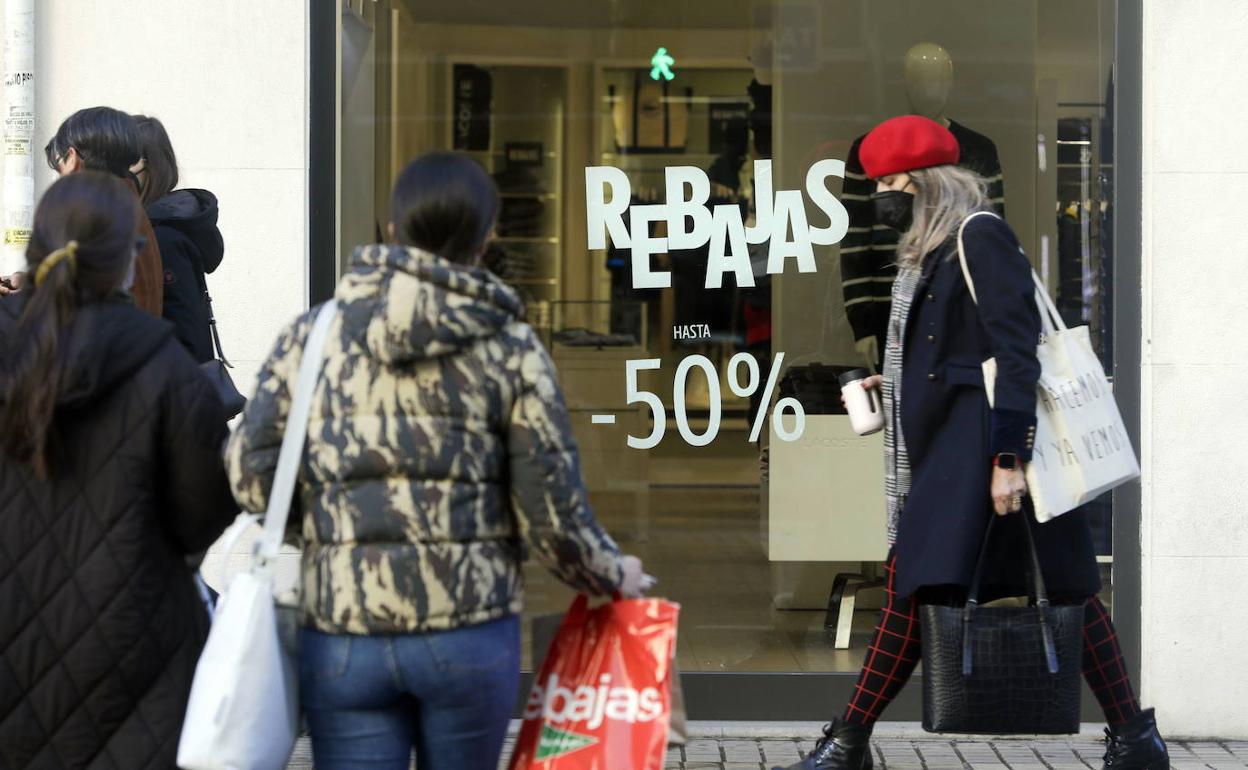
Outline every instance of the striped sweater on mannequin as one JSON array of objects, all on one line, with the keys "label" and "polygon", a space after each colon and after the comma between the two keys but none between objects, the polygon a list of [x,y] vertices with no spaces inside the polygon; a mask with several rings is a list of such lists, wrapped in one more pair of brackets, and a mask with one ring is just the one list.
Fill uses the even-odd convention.
[{"label": "striped sweater on mannequin", "polygon": [[[853,142],[847,161],[842,199],[849,216],[849,229],[840,247],[842,287],[846,313],[856,340],[874,337],[882,344],[886,337],[893,283],[897,273],[895,254],[900,233],[876,222],[871,196],[875,191],[875,182],[866,176],[859,158],[859,149],[863,136]],[[1004,195],[1002,171],[996,147],[992,140],[954,121],[950,121],[948,128],[960,144],[960,165],[978,173],[988,181],[988,195],[997,213],[1004,215]]]}]

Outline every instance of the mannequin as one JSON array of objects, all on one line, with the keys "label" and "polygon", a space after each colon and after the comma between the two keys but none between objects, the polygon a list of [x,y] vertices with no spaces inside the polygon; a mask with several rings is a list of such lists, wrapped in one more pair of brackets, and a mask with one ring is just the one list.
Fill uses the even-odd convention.
[{"label": "mannequin", "polygon": [[953,62],[947,51],[940,45],[933,43],[920,43],[910,48],[905,57],[904,68],[907,96],[912,113],[917,114],[948,125],[950,120],[944,115],[953,82]]},{"label": "mannequin", "polygon": [[[847,163],[842,200],[849,214],[850,228],[841,245],[842,286],[846,312],[855,336],[855,347],[876,372],[882,363],[882,348],[888,320],[892,283],[896,270],[893,259],[900,233],[876,224],[870,196],[875,184],[865,177],[857,154],[862,136],[853,143]],[[977,172],[989,181],[988,196],[999,215],[1004,213],[1004,195],[1000,164],[995,144],[988,138],[948,118],[946,112],[953,84],[953,61],[948,51],[937,43],[923,42],[910,47],[904,58],[903,65],[906,93],[911,112],[940,122],[947,126],[958,140],[961,148],[961,165]]]}]

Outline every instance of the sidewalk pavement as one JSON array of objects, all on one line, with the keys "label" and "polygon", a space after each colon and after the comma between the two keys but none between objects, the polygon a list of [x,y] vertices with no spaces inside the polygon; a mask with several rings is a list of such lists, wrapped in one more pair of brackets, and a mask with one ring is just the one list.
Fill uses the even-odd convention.
[{"label": "sidewalk pavement", "polygon": [[[1104,744],[1089,730],[1077,736],[1022,739],[984,739],[925,736],[911,726],[882,724],[873,743],[876,768],[896,770],[1100,770]],[[784,724],[771,724],[764,730],[748,730],[753,737],[731,737],[727,732],[710,730],[690,731],[695,736],[686,746],[669,748],[665,770],[769,770],[773,765],[786,766],[800,760],[813,744],[808,734],[798,729],[785,730]],[[1169,741],[1173,770],[1248,770],[1248,741]],[[312,770],[311,751],[306,738],[300,740],[287,770]],[[505,768],[515,737],[508,737],[501,768]],[[803,739],[776,737],[785,733],[803,734]],[[788,723],[791,728],[807,727],[802,723]]]}]

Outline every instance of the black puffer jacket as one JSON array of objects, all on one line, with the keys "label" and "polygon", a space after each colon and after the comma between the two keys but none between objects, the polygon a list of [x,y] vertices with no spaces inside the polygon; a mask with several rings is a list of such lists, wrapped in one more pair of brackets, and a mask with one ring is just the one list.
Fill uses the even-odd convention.
[{"label": "black puffer jacket", "polygon": [[209,324],[206,275],[215,271],[223,259],[223,239],[218,227],[218,201],[210,191],[195,189],[186,189],[172,192],[155,202],[147,211],[159,246],[164,274],[163,317],[174,325],[174,331],[178,339],[199,363],[211,360],[214,356]]},{"label": "black puffer jacket", "polygon": [[[81,309],[68,332],[70,369],[59,397],[55,421],[58,449],[51,455],[52,479],[40,482],[27,466],[0,455],[0,713],[0,770],[69,768],[122,769],[173,768],[190,682],[207,630],[207,616],[192,581],[185,555],[205,550],[236,514],[219,453],[227,430],[220,400],[166,324],[119,299]],[[25,295],[0,298],[0,356],[12,339]]]}]

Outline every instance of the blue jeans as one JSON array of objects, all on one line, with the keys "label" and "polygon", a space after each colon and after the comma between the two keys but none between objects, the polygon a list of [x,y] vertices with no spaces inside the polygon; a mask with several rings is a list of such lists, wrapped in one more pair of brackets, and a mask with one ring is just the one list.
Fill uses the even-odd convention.
[{"label": "blue jeans", "polygon": [[312,737],[314,759],[317,770],[342,770],[353,768],[408,770],[414,746],[419,770],[496,770],[519,685],[520,620],[513,616],[497,621],[444,632],[389,636],[330,635],[306,628],[301,632],[300,665],[301,694]]}]

